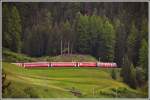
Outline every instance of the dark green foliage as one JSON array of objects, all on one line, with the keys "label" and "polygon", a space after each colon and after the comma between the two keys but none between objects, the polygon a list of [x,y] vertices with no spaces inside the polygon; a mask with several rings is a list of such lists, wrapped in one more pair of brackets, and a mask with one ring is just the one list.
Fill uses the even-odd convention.
[{"label": "dark green foliage", "polygon": [[144,79],[145,80],[144,70],[142,68],[138,67],[136,69],[136,76],[137,84],[139,87],[143,86],[144,82],[145,83]]},{"label": "dark green foliage", "polygon": [[[147,18],[145,17],[147,14],[147,9],[146,11],[147,3],[134,3],[136,4],[128,3],[117,3],[118,6],[114,7],[115,3],[20,3],[22,4],[14,3],[4,3],[3,6],[3,46],[12,50],[20,51],[20,44],[21,46],[20,37],[22,41],[22,46],[21,48],[22,52],[32,56],[55,55],[60,54],[60,42],[62,38],[64,45],[67,45],[68,41],[70,45],[70,50],[77,53],[85,53],[90,54],[96,57],[101,57],[105,61],[111,61],[115,60],[120,67],[122,64],[122,59],[126,50],[126,42],[127,36],[130,32],[131,25],[129,23],[134,20],[136,25],[135,28],[140,30],[139,26],[141,26],[141,33],[143,33],[142,37],[146,37],[147,27]],[[13,33],[15,38],[16,42],[12,40],[10,33]],[[140,15],[143,20],[138,22],[138,19]],[[139,56],[136,56],[135,62],[137,62]],[[133,51],[137,55],[138,49]],[[13,14],[8,12],[14,9]],[[144,15],[139,14],[144,10]],[[138,16],[138,17],[131,17],[130,14],[134,16]],[[11,30],[14,26],[15,30]],[[138,12],[137,9],[141,9]],[[110,7],[112,9],[107,9]],[[6,24],[11,23],[8,25]],[[63,47],[66,48],[66,46]],[[21,37],[20,35],[21,32]]]},{"label": "dark green foliage", "polygon": [[141,35],[140,33],[141,38],[144,38],[147,42],[148,40],[148,21],[146,17],[144,17],[142,18],[141,29]]},{"label": "dark green foliage", "polygon": [[142,66],[143,70],[144,68],[145,76],[146,81],[148,78],[148,45],[145,39],[143,39],[141,45],[140,52],[139,53],[140,57],[138,58],[140,58],[139,63],[140,61],[140,66]]},{"label": "dark green foliage", "polygon": [[128,80],[129,80],[129,84],[132,88],[136,88],[137,87],[136,76],[136,70],[133,65],[134,64],[131,64],[130,69],[130,76]]},{"label": "dark green foliage", "polygon": [[9,33],[8,24],[10,17],[10,15],[9,10],[7,5],[3,5],[2,11],[3,17],[2,16],[3,20],[3,24],[2,37],[3,35],[2,42],[4,47],[10,48],[11,44],[10,45],[11,41],[11,35]]},{"label": "dark green foliage", "polygon": [[135,58],[136,54],[136,50],[135,52],[136,47],[135,49],[136,43],[136,41],[138,32],[135,26],[134,22],[132,22],[130,33],[127,40],[127,48],[128,52],[127,50],[129,57],[129,58],[133,63]]},{"label": "dark green foliage", "polygon": [[129,77],[129,73],[127,73],[127,72],[129,68],[131,63],[130,62],[127,55],[125,55],[123,59],[123,65],[121,71],[121,76],[124,77],[124,80],[126,83],[127,79],[126,77]]},{"label": "dark green foliage", "polygon": [[78,46],[78,52],[88,54],[86,53],[90,53],[92,54],[98,58],[100,56],[103,61],[107,60],[108,61],[112,61],[114,57],[114,48],[115,38],[114,29],[112,25],[108,20],[107,18],[103,18],[98,16],[93,15],[91,16],[86,16],[80,15],[79,20],[77,27],[78,39],[77,38]]},{"label": "dark green foliage", "polygon": [[52,20],[51,13],[46,9],[42,9],[38,11],[37,12],[37,13],[41,13],[41,15],[37,15],[37,18],[35,20],[39,23],[34,23],[33,27],[32,25],[31,27],[31,31],[26,34],[28,34],[25,39],[24,44],[24,51],[28,54],[32,56],[38,56],[45,55],[46,53],[46,51],[49,47],[49,42],[48,44],[49,36],[52,36],[50,35],[49,35],[51,31],[52,27]]},{"label": "dark green foliage", "polygon": [[115,46],[115,50],[114,48],[115,56],[114,54],[115,58],[114,59],[118,66],[119,67],[123,65],[123,57],[125,53],[126,47],[126,37],[127,33],[125,29],[125,25],[118,19],[116,19],[114,24],[115,28],[115,34],[116,32],[115,36],[116,34]]},{"label": "dark green foliage", "polygon": [[39,98],[40,97],[38,93],[37,92],[34,87],[27,87],[23,89],[19,89],[15,87],[12,85],[9,87],[8,87],[6,92],[4,93],[3,94],[3,98],[6,98],[4,97],[9,98],[7,97],[12,98]]},{"label": "dark green foliage", "polygon": [[136,88],[137,84],[136,79],[136,71],[133,65],[129,60],[128,56],[127,55],[125,56],[123,61],[124,61],[123,67],[121,72],[122,78],[123,76],[123,81],[129,85],[130,87],[135,88]]},{"label": "dark green foliage", "polygon": [[24,89],[24,92],[29,95],[30,98],[39,98],[39,95],[38,95],[33,87],[28,87]]},{"label": "dark green foliage", "polygon": [[89,40],[90,37],[88,36],[89,34],[89,29],[88,31],[89,27],[88,29],[89,25],[89,17],[87,16],[80,15],[80,16],[77,27],[78,37],[77,41],[78,39],[77,43],[78,41],[78,51],[82,53],[86,53],[85,54],[89,53],[90,49],[89,46],[89,42],[90,38]]},{"label": "dark green foliage", "polygon": [[11,36],[12,41],[11,39],[10,43],[11,42],[10,48],[12,48],[10,49],[16,52],[21,52],[21,31],[22,33],[21,29],[22,31],[21,22],[20,16],[18,10],[15,6],[13,6],[11,12],[10,17],[11,18],[7,20],[9,20],[8,25],[8,31]]},{"label": "dark green foliage", "polygon": [[56,22],[53,28],[52,27],[52,31],[51,35],[48,36],[47,46],[46,53],[46,54],[51,55],[56,55],[61,53],[58,53],[60,50],[59,46],[60,48],[60,40],[58,40],[60,33],[59,27],[57,23]]},{"label": "dark green foliage", "polygon": [[132,93],[133,91],[127,88],[123,87],[118,87],[120,88],[110,88],[111,92],[101,90],[100,92],[99,90],[99,94],[102,95],[113,97],[120,98],[124,98],[128,97],[131,98],[135,98],[140,97],[139,93],[134,94]]},{"label": "dark green foliage", "polygon": [[2,96],[4,98],[27,98],[28,97],[29,99],[29,95],[25,93],[25,92],[19,89],[14,88],[16,87],[11,86],[7,89],[6,93],[3,93]]},{"label": "dark green foliage", "polygon": [[16,52],[21,52],[21,31],[22,33],[21,19],[17,8],[14,5],[10,10],[7,5],[4,5],[3,8],[3,19],[4,17],[3,22],[4,22],[3,25],[4,26],[3,29],[3,43],[4,47],[10,48],[12,50]]},{"label": "dark green foliage", "polygon": [[6,78],[6,74],[4,73],[4,69],[2,72],[2,93],[5,93],[8,88],[11,84],[11,82],[7,82]]}]

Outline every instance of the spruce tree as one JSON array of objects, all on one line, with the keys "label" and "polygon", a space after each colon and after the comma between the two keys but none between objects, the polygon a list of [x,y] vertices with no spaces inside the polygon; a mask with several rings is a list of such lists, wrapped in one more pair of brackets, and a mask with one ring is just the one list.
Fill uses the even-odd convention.
[{"label": "spruce tree", "polygon": [[77,27],[78,36],[76,37],[78,37],[77,41],[78,43],[77,48],[78,50],[77,51],[84,54],[88,54],[90,52],[89,43],[90,38],[89,35],[89,16],[84,15],[86,16],[81,15],[80,16]]},{"label": "spruce tree", "polygon": [[136,88],[137,87],[136,76],[136,69],[135,69],[133,64],[131,64],[129,72],[130,76],[129,74],[129,80],[128,78],[129,82],[128,84],[133,88]]},{"label": "spruce tree", "polygon": [[2,38],[3,36],[2,41],[3,47],[8,48],[12,47],[11,46],[12,39],[10,33],[9,34],[8,23],[10,18],[9,9],[7,5],[5,4],[4,3],[2,10],[3,17],[2,15],[3,20],[2,27],[3,25],[2,30]]},{"label": "spruce tree", "polygon": [[10,17],[8,21],[8,27],[9,31],[8,31],[11,36],[11,38],[12,38],[10,42],[11,42],[11,45],[10,49],[16,52],[21,52],[21,33],[22,31],[21,20],[18,10],[14,5],[11,11]]},{"label": "spruce tree", "polygon": [[140,55],[139,58],[140,58],[139,63],[141,67],[142,65],[143,70],[144,68],[145,74],[145,78],[147,81],[148,77],[148,44],[144,38],[142,41],[140,50],[139,55]]},{"label": "spruce tree", "polygon": [[137,50],[135,50],[136,48],[135,49],[136,45],[137,34],[138,32],[134,23],[133,21],[132,23],[130,33],[127,40],[127,47],[129,58],[134,64],[136,63],[135,59],[136,53]]},{"label": "spruce tree", "polygon": [[142,40],[144,38],[147,42],[148,40],[148,22],[147,18],[143,17],[142,17],[141,30],[141,35],[140,33]]},{"label": "spruce tree", "polygon": [[121,74],[123,78],[123,81],[129,85],[130,87],[135,88],[136,88],[137,85],[136,80],[136,71],[133,65],[129,60],[128,56],[126,54],[124,57],[122,71],[121,69]]},{"label": "spruce tree", "polygon": [[103,32],[102,37],[103,40],[104,38],[104,42],[105,46],[102,48],[106,49],[104,51],[105,54],[104,55],[106,61],[113,61],[114,57],[114,53],[115,39],[115,35],[114,31],[115,33],[113,25],[111,24],[107,18],[105,19],[104,20],[104,25],[102,31],[103,29],[102,34]]},{"label": "spruce tree", "polygon": [[125,27],[124,29],[125,25],[118,19],[116,19],[115,22],[115,34],[116,32],[115,36],[116,34],[115,43],[115,51],[114,49],[115,54],[115,58],[114,59],[118,66],[119,67],[121,67],[123,64],[123,57],[125,53],[126,45],[126,35],[127,33]]},{"label": "spruce tree", "polygon": [[137,67],[136,68],[136,75],[137,85],[140,87],[144,84],[145,78],[144,70],[139,66]]},{"label": "spruce tree", "polygon": [[123,81],[126,83],[129,83],[128,77],[129,79],[129,73],[131,62],[129,60],[127,55],[126,54],[123,58],[123,65],[121,71],[121,76],[123,77]]}]

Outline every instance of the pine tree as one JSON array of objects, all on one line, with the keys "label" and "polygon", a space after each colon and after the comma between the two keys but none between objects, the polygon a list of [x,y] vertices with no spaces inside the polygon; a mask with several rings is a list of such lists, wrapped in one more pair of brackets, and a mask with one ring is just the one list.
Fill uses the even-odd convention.
[{"label": "pine tree", "polygon": [[133,65],[129,60],[128,56],[126,54],[123,61],[123,66],[121,72],[121,76],[123,77],[123,81],[129,85],[130,87],[135,88],[136,88],[137,85],[136,80],[136,71]]},{"label": "pine tree", "polygon": [[74,39],[71,28],[72,28],[70,22],[68,20],[66,21],[63,23],[62,22],[61,28],[62,34],[60,34],[62,38],[62,40],[64,43],[64,50],[65,48],[69,50],[66,50],[69,52],[71,50],[69,49],[71,44],[72,44],[72,40]]},{"label": "pine tree", "polygon": [[107,18],[103,20],[106,20],[104,21],[104,25],[102,31],[103,29],[102,34],[103,32],[102,37],[104,38],[101,38],[105,40],[104,41],[105,46],[102,48],[105,48],[104,52],[105,54],[104,53],[105,57],[104,55],[105,59],[105,60],[109,61],[113,61],[114,57],[114,53],[115,39],[115,33],[113,25],[111,24]]},{"label": "pine tree", "polygon": [[144,70],[139,66],[140,67],[136,67],[136,76],[137,84],[139,87],[143,86],[145,79]]},{"label": "pine tree", "polygon": [[40,13],[42,14],[38,15],[36,19],[33,20],[37,20],[34,22],[39,22],[38,24],[36,23],[33,24],[31,28],[33,30],[29,31],[26,32],[29,32],[25,34],[27,34],[26,39],[26,41],[24,43],[25,49],[25,53],[26,51],[29,55],[34,56],[39,56],[47,54],[47,49],[51,48],[49,46],[48,40],[50,35],[51,35],[52,25],[52,20],[51,11],[50,13],[47,9],[43,9],[39,11],[36,12]]},{"label": "pine tree", "polygon": [[90,41],[89,32],[89,17],[87,16],[80,15],[80,16],[77,27],[78,36],[76,37],[78,37],[77,44],[78,42],[77,49],[78,47],[78,52],[85,54],[88,54],[90,50],[89,45],[89,39]]},{"label": "pine tree", "polygon": [[127,48],[130,61],[131,59],[134,64],[137,62],[134,61],[136,54],[136,49],[135,51],[136,44],[137,34],[138,32],[135,26],[134,22],[132,22],[130,33],[127,40]]},{"label": "pine tree", "polygon": [[94,15],[92,15],[89,20],[90,22],[90,32],[89,36],[90,34],[89,38],[90,36],[90,41],[89,46],[90,44],[91,53],[92,55],[98,58],[98,57],[102,57],[103,60],[102,53],[101,54],[102,50],[102,46],[103,48],[102,44],[103,45],[101,41],[102,41],[102,35],[103,21],[102,17]]},{"label": "pine tree", "polygon": [[21,33],[22,31],[21,20],[18,10],[14,5],[11,11],[10,17],[8,21],[8,27],[9,31],[8,31],[11,36],[12,40],[9,42],[11,42],[11,46],[10,49],[16,52],[21,52]]},{"label": "pine tree", "polygon": [[60,29],[57,23],[55,23],[54,27],[52,27],[51,35],[50,33],[48,37],[47,47],[46,54],[51,55],[56,55],[60,54]]},{"label": "pine tree", "polygon": [[12,39],[10,33],[9,34],[8,23],[10,18],[9,9],[7,5],[3,5],[2,11],[3,17],[2,15],[3,19],[2,27],[3,25],[2,29],[3,27],[2,32],[2,37],[3,35],[2,41],[3,47],[10,48],[11,47],[11,43]]},{"label": "pine tree", "polygon": [[128,78],[129,82],[128,84],[133,88],[136,88],[137,87],[136,76],[136,71],[133,65],[134,64],[131,64],[129,73],[130,75],[129,80]]},{"label": "pine tree", "polygon": [[145,77],[147,81],[148,77],[148,44],[145,39],[143,39],[141,45],[140,52],[139,53],[140,57],[138,58],[140,58],[139,62],[140,66],[142,66],[145,72]]},{"label": "pine tree", "polygon": [[126,54],[123,58],[123,65],[121,71],[121,76],[123,77],[123,81],[126,83],[130,82],[129,81],[128,79],[129,75],[129,69],[131,64],[129,60],[127,55]]},{"label": "pine tree", "polygon": [[114,60],[117,64],[119,67],[123,65],[123,57],[125,53],[126,45],[126,33],[127,33],[124,27],[126,26],[118,19],[115,20],[115,26],[114,24],[116,34],[114,35],[116,35],[115,42],[115,48],[114,53],[115,51],[115,56]]},{"label": "pine tree", "polygon": [[143,17],[142,17],[141,30],[141,39],[144,39],[142,38],[146,39],[147,42],[148,40],[148,22],[147,18]]},{"label": "pine tree", "polygon": [[100,57],[105,61],[113,61],[114,56],[114,52],[115,36],[114,28],[112,24],[111,24],[107,18],[102,18],[98,16],[94,15],[90,16],[86,16],[80,15],[80,16],[77,27],[78,39],[77,43],[78,43],[77,49],[78,47],[78,52],[83,53],[92,54],[98,58],[99,57]]}]

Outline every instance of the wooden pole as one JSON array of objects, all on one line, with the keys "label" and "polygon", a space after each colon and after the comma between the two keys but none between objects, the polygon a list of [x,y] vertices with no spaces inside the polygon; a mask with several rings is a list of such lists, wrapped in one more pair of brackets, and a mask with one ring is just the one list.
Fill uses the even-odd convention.
[{"label": "wooden pole", "polygon": [[71,55],[72,53],[72,45],[71,47]]},{"label": "wooden pole", "polygon": [[69,54],[69,41],[68,43],[68,56]]},{"label": "wooden pole", "polygon": [[62,39],[61,41],[61,57],[62,55]]}]

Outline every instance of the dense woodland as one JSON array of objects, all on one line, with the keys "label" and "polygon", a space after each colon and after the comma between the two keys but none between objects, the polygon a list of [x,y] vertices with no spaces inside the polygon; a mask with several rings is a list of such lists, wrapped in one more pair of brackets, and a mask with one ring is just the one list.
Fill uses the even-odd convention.
[{"label": "dense woodland", "polygon": [[[82,3],[58,3],[54,2],[52,3],[3,3],[2,13],[3,21],[2,25],[3,25],[2,31],[3,38],[2,42],[4,48],[8,48],[15,52],[27,54],[27,55],[36,57],[45,56],[53,56],[61,54],[61,44],[63,49],[62,51],[71,54],[90,54],[98,59],[100,56],[100,60],[105,62],[112,61],[116,62],[119,67],[123,69],[121,74],[124,78],[124,81],[134,88],[138,85],[142,84],[143,80],[147,80],[148,72],[148,3],[126,3],[102,3],[88,3],[90,2]],[[69,52],[67,51],[69,45]],[[138,81],[138,83],[134,81]],[[140,76],[136,75],[142,75]]]}]

